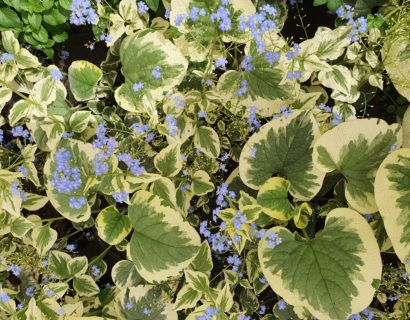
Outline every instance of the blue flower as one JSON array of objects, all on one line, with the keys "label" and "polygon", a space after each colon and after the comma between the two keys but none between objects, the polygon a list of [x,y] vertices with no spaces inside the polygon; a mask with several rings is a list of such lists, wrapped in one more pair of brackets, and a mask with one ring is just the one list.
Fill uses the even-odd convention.
[{"label": "blue flower", "polygon": [[74,251],[76,249],[76,245],[74,244],[67,244],[65,248],[66,250],[70,251]]},{"label": "blue flower", "polygon": [[262,10],[265,11],[272,16],[275,16],[277,14],[277,10],[275,8],[268,4],[265,5],[261,7]]},{"label": "blue flower", "polygon": [[77,209],[77,210],[82,208],[87,202],[87,198],[83,197],[78,197],[78,199],[74,198],[76,197],[71,196],[70,198],[70,202],[69,202],[68,206],[73,209]]},{"label": "blue flower", "polygon": [[255,106],[252,106],[250,109],[250,113],[248,117],[247,123],[251,126],[251,131],[255,130],[256,129],[260,128],[261,124],[259,120],[257,120],[256,116],[257,110]]},{"label": "blue flower", "polygon": [[128,198],[128,193],[126,192],[116,192],[112,194],[112,196],[116,202],[121,203],[125,202]]},{"label": "blue flower", "polygon": [[152,70],[151,75],[152,73],[152,76],[156,79],[160,79],[161,77],[161,67],[159,66],[155,66]]},{"label": "blue flower", "polygon": [[172,114],[167,114],[166,116],[166,120],[168,123],[167,127],[169,131],[169,134],[173,137],[175,137],[177,135],[178,131],[177,122],[175,118],[173,118]]},{"label": "blue flower", "polygon": [[186,105],[186,101],[180,96],[178,95],[173,98],[175,105],[178,108],[182,108]]},{"label": "blue flower", "polygon": [[45,296],[50,297],[54,295],[54,291],[52,290],[45,290],[44,293]]},{"label": "blue flower", "polygon": [[280,60],[280,54],[277,52],[266,52],[265,54],[265,58],[269,65],[271,65]]},{"label": "blue flower", "polygon": [[140,160],[136,159],[133,159],[130,154],[126,153],[119,153],[117,157],[119,161],[123,161],[127,166],[130,170],[133,175],[135,176],[139,176],[145,172],[145,169],[141,164]]},{"label": "blue flower", "polygon": [[94,277],[97,277],[101,272],[101,271],[97,265],[91,265],[91,272]]},{"label": "blue flower", "polygon": [[149,133],[148,133],[145,139],[146,142],[148,143],[152,142],[155,138],[155,134],[151,132]]},{"label": "blue flower", "polygon": [[170,13],[171,9],[169,6],[168,9],[167,7],[164,15],[165,19],[169,19],[170,17]]},{"label": "blue flower", "polygon": [[228,62],[226,58],[224,57],[221,58],[215,61],[215,67],[217,68],[226,69],[226,66]]},{"label": "blue flower", "polygon": [[26,293],[27,297],[31,298],[34,297],[34,293],[35,295],[34,291],[35,287],[32,285],[33,286],[29,286],[25,291],[25,295]]},{"label": "blue flower", "polygon": [[23,128],[21,125],[15,127],[11,130],[13,137],[19,137],[28,138],[30,135],[29,131],[24,129]]},{"label": "blue flower", "polygon": [[149,8],[146,4],[145,2],[141,1],[139,1],[138,4],[138,12],[139,14],[143,14],[147,12],[149,9]]},{"label": "blue flower", "polygon": [[7,61],[13,61],[15,59],[13,54],[8,53],[4,53],[0,56],[0,60],[1,64],[6,64]]},{"label": "blue flower", "polygon": [[257,312],[261,315],[264,315],[266,312],[266,306],[265,305],[261,305],[260,310]]},{"label": "blue flower", "polygon": [[19,276],[21,271],[21,267],[16,265],[11,265],[9,266],[8,266],[7,270],[13,272],[11,273],[17,277]]},{"label": "blue flower", "polygon": [[278,305],[278,309],[280,310],[284,310],[286,307],[286,303],[282,298],[280,301],[279,299]]},{"label": "blue flower", "polygon": [[253,59],[254,58],[250,55],[246,55],[242,61],[240,67],[244,70],[249,72],[254,70],[254,68],[252,64],[251,63]]},{"label": "blue flower", "polygon": [[61,60],[65,60],[68,59],[69,55],[69,52],[65,50],[61,50],[59,56]]},{"label": "blue flower", "polygon": [[138,122],[133,124],[129,127],[132,128],[135,132],[136,134],[140,136],[144,134],[146,132],[150,130],[150,128],[149,124],[143,124]]},{"label": "blue flower", "polygon": [[112,42],[112,36],[103,34],[100,36],[100,40],[102,41],[106,41],[104,42],[108,43]]},{"label": "blue flower", "polygon": [[144,87],[144,83],[141,81],[137,83],[134,83],[133,87],[133,91],[136,92],[137,92],[141,91]]},{"label": "blue flower", "polygon": [[259,282],[263,284],[266,284],[267,281],[265,277],[263,277],[259,279]]},{"label": "blue flower", "polygon": [[71,6],[70,23],[76,25],[93,24],[93,25],[97,23],[98,16],[94,9],[92,8],[89,0],[73,0]]},{"label": "blue flower", "polygon": [[150,310],[148,308],[144,308],[143,313],[145,315],[149,315],[150,314]]},{"label": "blue flower", "polygon": [[242,264],[242,262],[238,255],[239,254],[235,254],[231,256],[228,256],[227,260],[228,264],[232,265],[232,270],[234,271],[238,271],[239,268]]},{"label": "blue flower", "polygon": [[199,15],[203,17],[206,15],[206,11],[202,8],[201,9],[195,6],[193,6],[190,11],[189,14],[189,18],[193,21],[195,22],[198,21],[199,17]]},{"label": "blue flower", "polygon": [[199,119],[200,118],[204,118],[204,120],[207,116],[206,112],[202,111],[199,111],[197,114]]},{"label": "blue flower", "polygon": [[73,137],[75,133],[74,132],[68,133],[69,132],[64,132],[63,135],[64,140],[65,139],[72,138]]},{"label": "blue flower", "polygon": [[57,81],[61,81],[63,78],[63,76],[61,72],[59,71],[61,70],[55,70],[57,69],[53,70],[52,71],[51,75],[53,80]]},{"label": "blue flower", "polygon": [[247,92],[248,83],[247,80],[242,80],[241,82],[241,86],[237,91],[237,95],[240,97],[244,96]]},{"label": "blue flower", "polygon": [[57,311],[57,312],[59,315],[63,315],[65,312],[66,311],[62,308],[59,308]]},{"label": "blue flower", "polygon": [[133,304],[132,303],[128,301],[125,305],[125,307],[128,311],[132,309],[133,308]]},{"label": "blue flower", "polygon": [[343,122],[343,121],[341,117],[337,112],[333,111],[333,118],[331,123],[335,126],[336,126]]},{"label": "blue flower", "polygon": [[282,239],[279,237],[277,233],[272,231],[272,232],[269,233],[267,237],[268,239],[267,243],[268,247],[273,248],[282,243]]},{"label": "blue flower", "polygon": [[185,20],[186,16],[185,14],[179,14],[175,16],[174,22],[177,27],[182,25],[183,21]]},{"label": "blue flower", "polygon": [[323,103],[322,102],[319,106],[319,110],[320,109],[328,113],[331,113],[332,110],[331,107],[328,106]]},{"label": "blue flower", "polygon": [[17,309],[20,310],[24,308],[24,305],[21,303],[20,302],[17,306]]},{"label": "blue flower", "polygon": [[250,152],[250,156],[253,157],[257,156],[256,155],[257,149],[255,145],[251,150]]},{"label": "blue flower", "polygon": [[10,299],[10,298],[6,292],[2,292],[0,295],[0,301],[4,303],[7,303]]}]

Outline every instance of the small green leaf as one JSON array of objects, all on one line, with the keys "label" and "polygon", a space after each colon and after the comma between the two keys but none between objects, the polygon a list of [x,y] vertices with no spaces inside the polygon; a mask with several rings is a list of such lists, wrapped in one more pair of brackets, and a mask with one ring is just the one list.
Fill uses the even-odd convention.
[{"label": "small green leaf", "polygon": [[209,282],[208,275],[204,273],[190,270],[185,270],[185,277],[188,284],[191,288],[199,292],[205,293],[209,291]]},{"label": "small green leaf", "polygon": [[70,84],[70,88],[76,100],[81,101],[89,100],[95,96],[95,92],[98,81],[102,78],[102,71],[98,67],[91,63],[87,61],[80,60],[72,63],[68,70],[68,77]]},{"label": "small green leaf", "polygon": [[192,191],[197,195],[204,195],[214,190],[214,184],[211,182],[210,177],[206,171],[202,170],[197,170],[192,177]]},{"label": "small green leaf", "polygon": [[100,290],[98,286],[93,279],[93,278],[87,275],[83,274],[84,275],[76,276],[74,277],[73,284],[74,289],[77,293],[79,296],[83,296],[90,297],[95,295],[99,293]]},{"label": "small green leaf", "polygon": [[37,227],[33,229],[32,236],[33,239],[35,244],[35,247],[38,253],[42,256],[44,256],[52,247],[57,239],[57,232],[53,229],[51,228],[49,224],[46,225],[41,227]]},{"label": "small green leaf", "polygon": [[176,175],[182,168],[182,164],[180,148],[180,144],[171,144],[165,148],[160,151],[154,158],[154,164],[157,170],[164,176],[171,177]]},{"label": "small green leaf", "polygon": [[99,214],[96,220],[96,226],[99,237],[106,242],[112,245],[118,244],[125,239],[126,236],[128,235],[132,228],[130,221],[128,217],[120,213],[115,206],[111,206],[102,210]]},{"label": "small green leaf", "polygon": [[200,126],[197,130],[194,137],[194,143],[195,147],[199,148],[201,152],[205,153],[208,157],[214,158],[218,157],[220,152],[220,141],[218,135],[213,128],[205,126]]}]

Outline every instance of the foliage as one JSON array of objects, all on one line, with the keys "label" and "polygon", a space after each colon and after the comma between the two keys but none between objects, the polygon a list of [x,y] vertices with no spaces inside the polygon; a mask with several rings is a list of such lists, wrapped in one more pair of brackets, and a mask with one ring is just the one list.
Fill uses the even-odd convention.
[{"label": "foliage", "polygon": [[[53,64],[44,65],[22,44],[22,39],[51,56],[54,42],[40,47],[24,38],[33,31],[30,20],[45,16],[57,2],[43,0],[40,4],[22,0],[15,12],[0,22],[13,24],[2,26],[0,60],[0,278],[0,318],[18,319],[265,319],[405,319],[409,317],[410,227],[410,152],[408,111],[396,124],[382,115],[369,116],[370,102],[378,103],[377,97],[395,91],[394,101],[409,101],[408,55],[410,19],[408,0],[380,8],[384,15],[359,16],[351,6],[337,8],[336,28],[319,27],[312,36],[299,41],[283,37],[288,11],[302,8],[301,2],[232,0],[97,1],[59,1],[72,25],[91,25],[97,40],[107,43],[106,59],[99,65],[86,60],[73,61],[66,70]],[[13,1],[6,1],[0,12],[10,10]]]}]

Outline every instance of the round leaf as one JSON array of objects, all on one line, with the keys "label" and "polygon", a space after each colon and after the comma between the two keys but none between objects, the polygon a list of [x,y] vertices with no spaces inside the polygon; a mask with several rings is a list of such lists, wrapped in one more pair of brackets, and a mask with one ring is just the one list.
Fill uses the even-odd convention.
[{"label": "round leaf", "polygon": [[102,210],[99,214],[96,220],[96,226],[98,233],[99,237],[106,242],[112,245],[119,244],[128,235],[132,228],[131,224],[128,217],[120,213],[115,206],[111,206]]}]

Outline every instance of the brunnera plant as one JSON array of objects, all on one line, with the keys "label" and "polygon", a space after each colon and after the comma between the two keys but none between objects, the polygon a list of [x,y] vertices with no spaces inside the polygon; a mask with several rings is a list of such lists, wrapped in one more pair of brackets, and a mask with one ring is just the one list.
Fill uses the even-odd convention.
[{"label": "brunnera plant", "polygon": [[[72,12],[79,23],[93,12],[98,16],[91,22],[103,31],[108,50],[106,60],[99,66],[83,59],[72,62],[66,72],[53,65],[42,65],[30,51],[21,46],[11,29],[1,32],[0,78],[1,136],[0,203],[0,317],[15,319],[235,319],[405,319],[408,315],[410,252],[410,144],[408,111],[401,124],[367,116],[368,98],[392,84],[400,95],[409,100],[410,84],[408,77],[410,34],[408,1],[393,5],[384,16],[359,17],[349,5],[336,10],[341,25],[335,28],[319,27],[314,36],[298,43],[285,38],[281,32],[290,9],[284,1],[188,0],[162,1],[166,16],[151,18],[149,8],[156,10],[160,1],[121,0],[116,7],[106,6],[103,1],[75,7]],[[396,277],[384,275],[381,253],[397,255]],[[84,253],[80,244],[94,239],[102,249]]]}]

